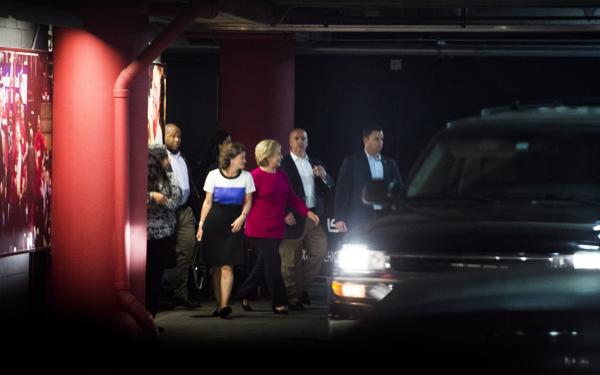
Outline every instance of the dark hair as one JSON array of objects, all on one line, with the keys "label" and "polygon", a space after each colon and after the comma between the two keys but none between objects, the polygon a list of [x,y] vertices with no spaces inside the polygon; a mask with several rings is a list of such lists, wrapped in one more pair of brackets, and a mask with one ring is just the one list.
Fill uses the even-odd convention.
[{"label": "dark hair", "polygon": [[208,140],[208,156],[216,161],[219,157],[219,146],[231,135],[224,130],[220,129],[216,129],[211,135]]},{"label": "dark hair", "polygon": [[231,164],[231,160],[246,150],[245,146],[240,143],[232,143],[225,147],[223,147],[219,156],[219,168],[224,170],[228,168]]},{"label": "dark hair", "polygon": [[362,129],[362,137],[364,138],[368,138],[373,131],[377,132],[381,132],[383,131],[382,128],[376,125],[370,125]]},{"label": "dark hair", "polygon": [[170,196],[170,185],[167,173],[162,163],[168,156],[166,146],[161,144],[162,145],[151,145],[148,150],[148,191],[161,191],[161,184],[167,188],[167,192]]}]

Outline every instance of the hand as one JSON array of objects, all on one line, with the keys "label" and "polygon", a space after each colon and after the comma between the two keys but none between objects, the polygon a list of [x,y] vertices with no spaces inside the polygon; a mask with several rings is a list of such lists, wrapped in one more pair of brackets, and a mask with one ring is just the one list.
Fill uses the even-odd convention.
[{"label": "hand", "polygon": [[242,227],[244,222],[244,218],[243,215],[240,215],[231,225],[233,234],[240,231]]},{"label": "hand", "polygon": [[325,180],[327,175],[325,169],[320,165],[316,165],[313,167],[313,171],[314,175],[324,180],[324,178]]},{"label": "hand", "polygon": [[296,225],[296,221],[294,216],[292,212],[289,212],[285,217],[284,221],[288,226],[292,226]]},{"label": "hand", "polygon": [[339,232],[347,232],[348,230],[347,226],[346,225],[345,221],[336,221],[335,224],[336,228],[338,231]]},{"label": "hand", "polygon": [[320,221],[319,217],[313,212],[312,211],[308,211],[307,216],[310,219],[316,224],[314,225],[318,225]]},{"label": "hand", "polygon": [[157,204],[162,205],[166,205],[167,203],[167,197],[161,193],[159,192],[152,192],[151,196],[153,201]]},{"label": "hand", "polygon": [[203,228],[201,227],[199,227],[197,232],[196,237],[196,238],[199,243],[202,239],[203,233]]}]

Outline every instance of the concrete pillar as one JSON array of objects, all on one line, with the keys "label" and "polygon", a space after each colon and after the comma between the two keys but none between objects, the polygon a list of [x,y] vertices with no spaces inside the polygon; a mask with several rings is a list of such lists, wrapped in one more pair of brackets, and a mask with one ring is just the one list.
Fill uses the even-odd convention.
[{"label": "concrete pillar", "polygon": [[[89,10],[84,17],[86,24],[84,29],[55,28],[54,47],[53,166],[52,222],[52,306],[59,317],[72,317],[94,324],[118,326],[126,330],[135,326],[130,317],[118,308],[113,288],[114,270],[113,258],[114,190],[113,87],[118,74],[148,43],[147,25],[148,15],[140,10],[105,6]],[[138,77],[131,90],[131,120],[130,139],[122,141],[127,143],[130,150],[131,183],[128,231],[130,246],[128,257],[132,290],[140,301],[144,300],[146,237],[146,190],[147,168],[146,135],[147,75]]]},{"label": "concrete pillar", "polygon": [[243,39],[227,38],[220,40],[220,91],[219,126],[230,133],[233,140],[243,143],[248,149],[248,170],[255,168],[254,147],[259,141],[266,138],[275,139],[282,143],[283,151],[287,150],[288,135],[294,124],[295,43],[291,36],[278,34],[273,36],[249,37]]}]

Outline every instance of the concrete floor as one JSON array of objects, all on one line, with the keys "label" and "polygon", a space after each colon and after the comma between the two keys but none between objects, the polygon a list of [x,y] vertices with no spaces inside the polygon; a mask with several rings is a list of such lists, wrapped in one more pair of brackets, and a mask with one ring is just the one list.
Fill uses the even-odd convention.
[{"label": "concrete floor", "polygon": [[288,315],[277,315],[272,312],[270,300],[257,300],[250,303],[254,311],[248,313],[242,309],[239,299],[232,301],[232,313],[229,320],[211,316],[215,308],[214,301],[204,301],[200,308],[191,310],[182,308],[159,312],[155,320],[156,325],[165,329],[158,337],[158,345],[166,351],[177,351],[181,349],[192,350],[196,348],[209,352],[227,349],[235,350],[241,348],[245,350],[251,348],[253,352],[265,350],[284,352],[289,348],[300,348],[304,349],[319,347],[324,348],[331,345],[326,298],[326,285],[324,281],[314,283],[309,293],[312,303],[305,311],[290,311]]},{"label": "concrete floor", "polygon": [[[289,315],[277,315],[272,312],[270,299],[251,301],[253,312],[244,312],[238,300],[232,301],[233,312],[228,320],[210,316],[215,308],[214,301],[203,301],[201,308],[192,310],[180,308],[159,312],[155,321],[156,325],[165,328],[155,341],[130,341],[100,327],[83,322],[48,322],[22,336],[22,344],[15,344],[15,351],[8,351],[8,357],[15,359],[31,352],[33,340],[36,346],[35,355],[39,361],[25,360],[19,363],[84,373],[96,369],[113,373],[126,367],[150,373],[166,366],[172,371],[176,368],[201,369],[215,362],[227,368],[245,368],[247,363],[263,363],[260,368],[281,368],[297,362],[302,363],[304,355],[299,353],[328,353],[336,345],[331,338],[328,315],[326,282],[321,281],[314,284],[309,293],[313,303],[304,311],[290,311]],[[29,348],[25,352],[17,348]]]},{"label": "concrete floor", "polygon": [[165,345],[186,343],[191,345],[195,344],[204,345],[229,345],[255,343],[267,343],[286,344],[327,342],[329,338],[327,307],[324,303],[315,303],[303,311],[290,311],[289,315],[279,315],[272,313],[270,301],[255,301],[251,303],[254,312],[247,312],[242,309],[239,301],[234,301],[233,312],[228,320],[210,316],[216,307],[212,304],[206,303],[199,309],[189,310],[182,309],[160,312],[157,316],[155,321],[158,326],[164,327],[165,331],[159,335],[159,342]]}]

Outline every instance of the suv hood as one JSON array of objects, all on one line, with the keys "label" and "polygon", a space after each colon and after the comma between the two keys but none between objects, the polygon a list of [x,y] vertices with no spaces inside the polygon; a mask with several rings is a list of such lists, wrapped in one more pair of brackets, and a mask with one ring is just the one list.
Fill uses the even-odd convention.
[{"label": "suv hood", "polygon": [[373,222],[363,231],[349,236],[345,242],[367,243],[372,249],[409,254],[454,254],[499,255],[537,253],[544,256],[554,253],[567,253],[583,249],[591,249],[600,244],[600,231],[593,230],[600,216],[600,207],[586,208],[576,205],[529,206],[517,205],[511,206],[490,204],[485,207],[478,205],[416,205],[410,204],[403,208],[396,213]]}]

